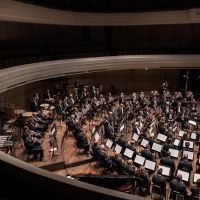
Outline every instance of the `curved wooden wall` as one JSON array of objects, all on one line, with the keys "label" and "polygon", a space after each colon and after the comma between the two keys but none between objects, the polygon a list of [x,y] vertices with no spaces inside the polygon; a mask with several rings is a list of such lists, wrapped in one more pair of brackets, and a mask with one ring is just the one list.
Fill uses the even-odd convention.
[{"label": "curved wooden wall", "polygon": [[4,92],[22,85],[42,80],[58,77],[80,74],[108,71],[120,70],[137,69],[175,69],[200,68],[200,55],[132,55],[130,56],[118,56],[108,57],[88,58],[74,59],[51,61],[18,66],[4,69],[0,70],[0,93]]},{"label": "curved wooden wall", "polygon": [[27,4],[10,0],[0,1],[0,20],[8,21],[12,21],[34,23],[52,24],[65,25],[100,26],[107,26],[130,25],[143,25],[166,24],[178,24],[195,23],[199,23],[200,21],[199,9],[195,9],[175,11],[152,12],[138,13],[94,13],[74,12],[64,11],[46,8],[29,4]]},{"label": "curved wooden wall", "polygon": [[[83,199],[108,200],[110,199],[115,200],[120,200],[124,199],[129,200],[133,199],[133,195],[131,195],[112,190],[97,186],[75,180],[70,179],[36,167],[12,157],[0,151],[0,177],[3,184],[1,187],[1,191],[2,189],[6,190],[0,192],[7,192],[6,197],[13,197],[23,199],[34,199],[35,197],[38,199],[47,198],[50,194],[51,198],[62,199],[66,199],[79,200]],[[134,196],[134,199],[138,200],[142,200],[145,198]]]}]

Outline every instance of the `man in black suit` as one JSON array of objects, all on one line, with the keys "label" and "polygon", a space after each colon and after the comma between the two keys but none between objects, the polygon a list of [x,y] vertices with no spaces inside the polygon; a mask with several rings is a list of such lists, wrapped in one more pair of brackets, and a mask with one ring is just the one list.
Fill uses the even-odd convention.
[{"label": "man in black suit", "polygon": [[192,192],[191,196],[194,197],[195,196],[199,197],[200,193],[200,179],[198,179],[195,186],[192,186],[190,190]]},{"label": "man in black suit", "polygon": [[152,152],[150,150],[150,146],[148,145],[146,145],[145,149],[141,151],[141,155],[147,159],[153,161],[154,159]]},{"label": "man in black suit", "polygon": [[166,152],[166,156],[161,158],[160,163],[162,165],[163,165],[167,166],[171,168],[171,175],[173,176],[175,169],[175,163],[173,159],[171,158],[170,157],[170,152]]},{"label": "man in black suit", "polygon": [[163,171],[161,167],[158,171],[157,175],[154,175],[152,179],[152,183],[155,185],[159,186],[161,189],[162,194],[165,195],[166,191],[166,179],[163,175],[162,177],[162,171]]},{"label": "man in black suit", "polygon": [[173,197],[173,199],[177,199],[176,198],[173,193],[175,190],[175,192],[179,192],[180,194],[185,196],[186,195],[187,195],[186,187],[185,183],[182,182],[182,175],[178,174],[176,178],[177,179],[172,180],[170,184],[171,190],[171,197]]},{"label": "man in black suit", "polygon": [[112,162],[113,170],[119,172],[123,164],[123,162],[121,158],[119,157],[119,153],[115,152],[115,153],[114,157],[110,158],[112,159]]},{"label": "man in black suit", "polygon": [[92,146],[92,153],[94,158],[98,158],[100,152],[100,148],[97,141],[96,140]]},{"label": "man in black suit", "polygon": [[178,165],[178,169],[180,169],[185,170],[189,172],[193,170],[192,164],[193,163],[188,160],[188,155],[186,154],[184,154],[183,157],[182,161],[181,159]]}]

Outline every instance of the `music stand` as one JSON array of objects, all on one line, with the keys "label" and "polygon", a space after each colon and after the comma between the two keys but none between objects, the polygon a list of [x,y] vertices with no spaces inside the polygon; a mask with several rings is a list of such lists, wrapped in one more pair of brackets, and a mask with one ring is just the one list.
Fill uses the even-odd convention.
[{"label": "music stand", "polygon": [[134,162],[142,166],[144,165],[145,159],[145,158],[139,155],[136,155]]},{"label": "music stand", "polygon": [[162,145],[158,144],[154,142],[152,146],[152,150],[156,151],[156,152],[160,153],[162,149]]},{"label": "music stand", "polygon": [[187,132],[180,130],[179,132],[179,136],[182,137],[183,137],[183,135]]},{"label": "music stand", "polygon": [[113,142],[109,139],[107,140],[105,145],[109,148],[111,149],[113,144]]},{"label": "music stand", "polygon": [[145,163],[144,167],[149,170],[154,171],[155,171],[156,166],[156,162],[152,161],[146,159],[145,162]]},{"label": "music stand", "polygon": [[145,139],[142,139],[141,144],[139,144],[143,147],[146,147],[149,143],[149,141]]},{"label": "music stand", "polygon": [[116,144],[114,151],[120,154],[122,149],[122,147],[120,145]]},{"label": "music stand", "polygon": [[169,148],[170,156],[177,159],[179,155],[179,151],[178,150]]},{"label": "music stand", "polygon": [[176,175],[180,174],[181,176],[182,174],[182,180],[186,182],[190,181],[189,180],[190,175],[189,172],[184,171],[182,170],[178,170]]},{"label": "music stand", "polygon": [[126,156],[129,158],[132,158],[134,153],[135,152],[131,150],[127,148],[126,147],[124,154]]},{"label": "music stand", "polygon": [[50,147],[51,156],[52,160],[55,156],[55,151],[59,150],[56,148],[58,147],[57,142],[56,136],[57,132],[56,125],[54,124],[51,129],[51,134],[50,145],[51,149]]},{"label": "music stand", "polygon": [[173,146],[179,147],[180,143],[180,140],[176,139],[175,139],[173,144],[175,145]]},{"label": "music stand", "polygon": [[194,157],[194,152],[183,150],[183,155],[186,154],[188,155],[188,160],[189,160],[193,161]]},{"label": "music stand", "polygon": [[194,142],[193,141],[185,140],[183,142],[183,147],[185,147],[185,143],[188,142],[190,143],[189,148],[192,149],[194,148]]},{"label": "music stand", "polygon": [[200,174],[196,173],[194,173],[193,182],[194,183],[196,183],[199,178],[200,180]]},{"label": "music stand", "polygon": [[163,134],[159,133],[157,137],[157,139],[163,142],[166,142],[167,138],[167,136]]},{"label": "music stand", "polygon": [[133,140],[137,142],[139,138],[139,135],[135,133],[134,133],[132,137]]},{"label": "music stand", "polygon": [[166,166],[160,165],[159,164],[158,171],[161,167],[162,169],[162,175],[169,177],[171,176],[171,168]]},{"label": "music stand", "polygon": [[194,132],[192,132],[190,136],[190,139],[195,140],[197,139],[197,134]]}]

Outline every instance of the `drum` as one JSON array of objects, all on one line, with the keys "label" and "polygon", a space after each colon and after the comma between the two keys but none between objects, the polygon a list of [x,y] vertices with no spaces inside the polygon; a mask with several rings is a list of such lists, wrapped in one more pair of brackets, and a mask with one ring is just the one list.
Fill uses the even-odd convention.
[{"label": "drum", "polygon": [[48,109],[49,108],[49,104],[41,104],[40,107],[44,109]]}]

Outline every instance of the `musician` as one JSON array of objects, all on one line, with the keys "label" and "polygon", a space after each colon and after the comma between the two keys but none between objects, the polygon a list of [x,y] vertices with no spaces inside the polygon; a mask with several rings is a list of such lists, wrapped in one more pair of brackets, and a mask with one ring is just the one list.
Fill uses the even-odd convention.
[{"label": "musician", "polygon": [[44,99],[48,99],[48,100],[52,98],[52,96],[48,88],[44,94]]},{"label": "musician", "polygon": [[89,145],[88,140],[84,132],[83,133],[83,128],[80,128],[78,134],[76,136],[76,144],[78,148],[84,149],[84,154],[90,155],[88,154],[89,152]]},{"label": "musician", "polygon": [[178,169],[180,169],[190,172],[193,170],[192,164],[193,163],[188,160],[188,155],[186,154],[184,154],[182,159],[180,161],[178,165]]},{"label": "musician", "polygon": [[119,100],[119,104],[124,104],[125,102],[125,100],[124,93],[121,93],[118,100]]},{"label": "musician", "polygon": [[165,197],[166,191],[166,179],[162,174],[163,169],[161,168],[159,169],[158,170],[157,175],[154,175],[152,179],[152,183],[155,185],[159,186],[161,188],[161,192]]},{"label": "musician", "polygon": [[123,132],[120,137],[116,140],[116,144],[120,145],[122,148],[122,155],[125,150],[127,145],[126,140],[124,137],[124,136]]},{"label": "musician", "polygon": [[178,174],[176,178],[177,179],[173,179],[170,184],[171,192],[171,197],[173,197],[173,199],[177,199],[173,196],[173,191],[179,192],[180,194],[185,196],[186,194],[187,196],[186,186],[184,182],[182,182],[182,175],[180,174]]},{"label": "musician", "polygon": [[59,103],[55,106],[57,107],[55,107],[58,114],[62,115],[62,120],[64,121],[66,113],[65,111],[61,100],[59,100]]},{"label": "musician", "polygon": [[173,176],[175,169],[175,163],[173,159],[171,158],[170,157],[170,152],[166,152],[166,156],[161,158],[160,163],[161,165],[165,165],[171,168],[171,175]]},{"label": "musician", "polygon": [[31,134],[27,134],[26,136],[25,134],[24,140],[24,144],[26,149],[28,153],[29,154],[33,154],[35,159],[39,158],[39,161],[45,161],[43,160],[44,154],[44,153],[43,149],[41,145],[41,142],[32,137]]},{"label": "musician", "polygon": [[122,168],[123,162],[120,156],[119,157],[119,153],[115,152],[115,155],[111,157],[113,170],[119,172],[120,169]]},{"label": "musician", "polygon": [[[138,180],[137,183],[138,187],[139,185],[139,193],[144,196],[147,196],[145,195],[149,194],[150,190],[150,180],[149,176],[144,167],[145,166],[139,166],[141,167],[137,170],[136,177],[140,178],[139,182]],[[141,180],[143,181],[140,181]]]},{"label": "musician", "polygon": [[137,120],[133,126],[132,131],[132,135],[135,133],[139,135],[140,135],[141,132],[139,126],[139,122],[138,123]]},{"label": "musician", "polygon": [[90,93],[90,97],[93,98],[97,96],[96,90],[95,86],[92,86],[92,89]]},{"label": "musician", "polygon": [[99,144],[98,146],[98,141],[95,141],[93,145],[92,146],[92,156],[96,159],[99,157],[100,151],[101,150]]},{"label": "musician", "polygon": [[169,151],[169,147],[170,148],[174,149],[174,146],[172,142],[172,138],[168,138],[166,142],[163,146],[161,153],[162,153],[162,157],[166,157],[166,153]]},{"label": "musician", "polygon": [[108,119],[108,116],[105,116],[105,119],[103,125],[104,123],[104,129],[105,133],[104,134],[105,138],[114,139],[115,135],[114,137],[114,130],[110,123]]},{"label": "musician", "polygon": [[33,99],[31,103],[31,112],[37,112],[39,109],[39,105],[37,99],[37,97],[35,96],[33,96]]},{"label": "musician", "polygon": [[200,179],[197,179],[196,185],[192,186],[190,190],[192,194],[191,193],[191,197],[195,197],[193,196],[199,197],[200,195]]},{"label": "musician", "polygon": [[146,145],[145,149],[141,151],[141,155],[147,159],[153,161],[154,161],[154,156],[152,152],[150,150],[150,146],[148,145]]}]

